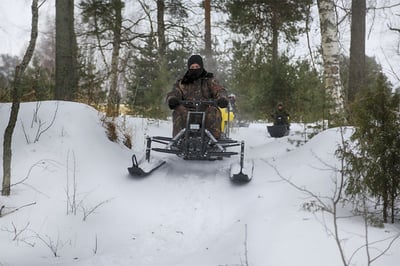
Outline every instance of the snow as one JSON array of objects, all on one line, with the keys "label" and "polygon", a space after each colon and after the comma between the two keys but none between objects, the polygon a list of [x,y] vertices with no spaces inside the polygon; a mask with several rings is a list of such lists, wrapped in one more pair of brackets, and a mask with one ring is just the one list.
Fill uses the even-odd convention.
[{"label": "snow", "polygon": [[[102,123],[102,115],[93,108],[80,103],[48,101],[38,105],[34,102],[22,104],[13,139],[12,183],[23,182],[13,186],[9,197],[0,196],[0,206],[5,205],[0,218],[0,265],[118,265],[203,266],[208,265],[295,266],[333,266],[342,265],[339,252],[332,233],[332,216],[326,213],[306,211],[302,206],[312,200],[309,195],[292,186],[289,182],[313,192],[328,203],[336,188],[334,167],[339,163],[334,154],[340,142],[341,134],[338,128],[325,130],[304,144],[304,125],[293,123],[289,136],[277,139],[269,137],[265,122],[254,122],[247,128],[232,128],[231,137],[246,142],[245,159],[255,164],[252,182],[240,185],[229,182],[229,166],[239,161],[238,155],[219,161],[185,161],[175,155],[152,153],[153,160],[163,159],[168,162],[151,175],[143,178],[134,178],[128,175],[127,167],[131,166],[132,153],[143,156],[146,135],[171,135],[171,122],[126,116],[124,126],[133,136],[134,148],[130,150],[121,144],[109,141]],[[367,254],[362,247],[365,243],[364,223],[359,217],[339,220],[339,236],[343,244],[347,260],[360,247],[352,259],[352,265],[367,265]],[[384,228],[369,227],[369,241],[374,243],[370,251],[373,257],[388,247],[392,237],[400,233],[398,225],[385,224]],[[388,252],[373,264],[379,266],[396,266],[400,260],[400,240],[396,240]],[[0,104],[0,132],[4,132],[8,120],[10,104]],[[71,200],[75,190],[76,194],[76,214],[71,212],[71,205],[67,206],[68,195]],[[340,216],[351,216],[349,208],[340,206]],[[344,132],[345,139],[351,135],[351,127]],[[34,142],[38,129],[41,133],[38,141]],[[4,215],[19,207],[23,207],[12,213]],[[33,120],[37,112],[37,123]],[[76,189],[72,186],[75,178]]]}]

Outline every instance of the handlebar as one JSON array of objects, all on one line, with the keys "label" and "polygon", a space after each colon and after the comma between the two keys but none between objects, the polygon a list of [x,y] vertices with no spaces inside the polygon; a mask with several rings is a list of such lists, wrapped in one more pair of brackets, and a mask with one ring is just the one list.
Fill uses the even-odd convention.
[{"label": "handlebar", "polygon": [[199,105],[200,104],[217,105],[217,100],[215,99],[209,99],[205,100],[180,100],[180,103],[184,105],[187,104]]},{"label": "handlebar", "polygon": [[195,108],[197,112],[198,110],[199,112],[200,107],[209,106],[213,106],[217,107],[217,100],[215,99],[205,99],[201,100],[181,100],[179,101],[181,105],[185,106],[187,108]]}]

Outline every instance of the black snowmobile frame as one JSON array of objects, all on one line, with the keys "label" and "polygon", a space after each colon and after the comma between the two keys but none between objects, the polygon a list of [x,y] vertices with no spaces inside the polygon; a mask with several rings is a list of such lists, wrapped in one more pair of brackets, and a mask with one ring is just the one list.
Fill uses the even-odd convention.
[{"label": "black snowmobile frame", "polygon": [[[175,137],[167,137],[159,136],[147,137],[145,160],[150,163],[151,151],[174,154],[186,160],[221,160],[225,157],[229,157],[240,154],[240,173],[234,174],[230,177],[233,182],[247,182],[252,179],[247,174],[243,173],[244,159],[244,141],[238,141],[223,136],[217,140],[210,131],[205,128],[205,119],[206,115],[204,111],[198,111],[207,106],[217,106],[215,100],[195,100],[193,101],[181,101],[181,104],[187,107],[191,107],[196,111],[189,111],[187,116],[186,127],[181,130]],[[134,176],[145,176],[150,174],[163,165],[165,161],[159,162],[147,170],[143,170],[140,166],[135,155],[132,155],[132,167],[128,168],[129,173]],[[240,146],[240,152],[230,151],[226,148],[237,147]],[[153,142],[164,145],[163,147],[152,147]],[[222,134],[227,136],[230,134]],[[230,130],[228,125],[227,130]]]}]

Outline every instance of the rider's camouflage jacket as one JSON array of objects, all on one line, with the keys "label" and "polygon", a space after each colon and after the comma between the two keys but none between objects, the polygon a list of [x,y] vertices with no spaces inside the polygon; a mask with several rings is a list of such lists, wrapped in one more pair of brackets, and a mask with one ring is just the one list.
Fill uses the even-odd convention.
[{"label": "rider's camouflage jacket", "polygon": [[222,97],[227,98],[227,94],[226,90],[222,87],[212,73],[205,72],[199,79],[190,82],[186,79],[186,75],[181,79],[176,82],[173,88],[167,95],[166,99],[167,103],[171,97],[176,97],[180,100],[199,100],[218,99]]}]

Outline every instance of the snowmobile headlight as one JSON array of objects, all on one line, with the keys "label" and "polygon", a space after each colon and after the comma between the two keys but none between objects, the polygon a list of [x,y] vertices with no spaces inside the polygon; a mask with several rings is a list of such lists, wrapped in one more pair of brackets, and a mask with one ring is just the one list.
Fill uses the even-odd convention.
[{"label": "snowmobile headlight", "polygon": [[199,130],[200,129],[200,125],[198,124],[190,124],[190,129],[195,130]]}]

